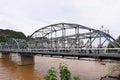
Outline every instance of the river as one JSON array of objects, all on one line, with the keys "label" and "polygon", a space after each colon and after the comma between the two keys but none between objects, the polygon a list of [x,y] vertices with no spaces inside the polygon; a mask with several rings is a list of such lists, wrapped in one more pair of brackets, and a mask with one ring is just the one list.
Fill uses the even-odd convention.
[{"label": "river", "polygon": [[120,64],[120,62],[116,61],[111,61],[109,60],[101,62],[97,61],[94,61],[94,59],[85,59],[77,60],[71,59],[55,58],[39,56],[35,56],[35,63],[34,65],[18,66],[15,64],[17,60],[16,57],[17,59],[16,55],[12,55],[12,59],[11,60],[7,59],[0,59],[0,80],[44,80],[44,76],[45,76],[49,68],[50,70],[51,66],[54,66],[58,72],[58,77],[59,75],[59,63],[65,63],[67,64],[70,71],[71,71],[72,75],[73,76],[77,75],[80,76],[81,80],[99,80],[99,79],[115,69],[120,71],[118,68],[119,68]]}]

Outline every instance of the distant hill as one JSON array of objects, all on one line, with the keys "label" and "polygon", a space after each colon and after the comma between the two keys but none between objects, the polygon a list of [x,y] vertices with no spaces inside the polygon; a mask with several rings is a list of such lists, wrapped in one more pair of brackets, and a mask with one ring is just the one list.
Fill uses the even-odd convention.
[{"label": "distant hill", "polygon": [[26,39],[26,37],[24,33],[11,30],[7,29],[6,30],[0,29],[0,42],[5,42],[9,39],[12,38],[25,39]]}]

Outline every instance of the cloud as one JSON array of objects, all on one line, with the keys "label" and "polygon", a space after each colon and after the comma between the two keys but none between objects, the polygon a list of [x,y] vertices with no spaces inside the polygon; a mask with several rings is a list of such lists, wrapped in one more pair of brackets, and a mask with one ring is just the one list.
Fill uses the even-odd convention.
[{"label": "cloud", "polygon": [[82,24],[83,25],[94,28],[99,29],[99,27],[103,25],[108,29],[110,29],[111,33],[114,37],[116,37],[120,34],[118,29],[120,25],[119,20],[120,22],[120,1],[118,0],[10,0],[12,1],[6,0],[2,0],[0,4],[0,28],[8,28],[19,31],[23,31],[26,35],[29,35],[36,30],[47,25],[62,22],[66,22]]}]

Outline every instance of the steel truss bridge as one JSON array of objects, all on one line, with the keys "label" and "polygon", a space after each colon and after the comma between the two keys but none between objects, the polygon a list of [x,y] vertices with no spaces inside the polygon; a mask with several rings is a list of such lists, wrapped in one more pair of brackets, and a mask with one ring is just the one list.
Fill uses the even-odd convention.
[{"label": "steel truss bridge", "polygon": [[[115,40],[109,33],[104,31],[91,28],[81,25],[77,24],[65,23],[57,23],[59,24],[54,24],[43,27],[37,30],[30,35],[29,40],[16,39],[12,39],[8,40],[6,43],[0,43],[0,51],[3,52],[11,52],[28,55],[30,54],[34,55],[38,54],[45,55],[60,56],[64,57],[65,56],[76,57],[80,58],[81,57],[90,57],[95,58],[93,57],[103,58],[116,59],[120,59],[120,44],[117,42]],[[114,48],[106,48],[106,44],[110,43]]]}]

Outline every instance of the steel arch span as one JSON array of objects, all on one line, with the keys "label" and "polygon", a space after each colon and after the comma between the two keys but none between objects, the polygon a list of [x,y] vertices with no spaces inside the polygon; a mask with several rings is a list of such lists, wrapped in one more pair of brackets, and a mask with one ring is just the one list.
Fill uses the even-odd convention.
[{"label": "steel arch span", "polygon": [[107,33],[100,30],[98,30],[84,26],[83,25],[67,23],[56,23],[58,24],[54,24],[46,26],[37,30],[32,34],[31,35],[28,43],[29,48],[34,49],[60,49],[77,48],[91,48],[95,47],[100,48],[104,47],[107,44],[105,43],[110,43],[115,47],[120,47],[120,44],[116,42],[114,38]]}]

